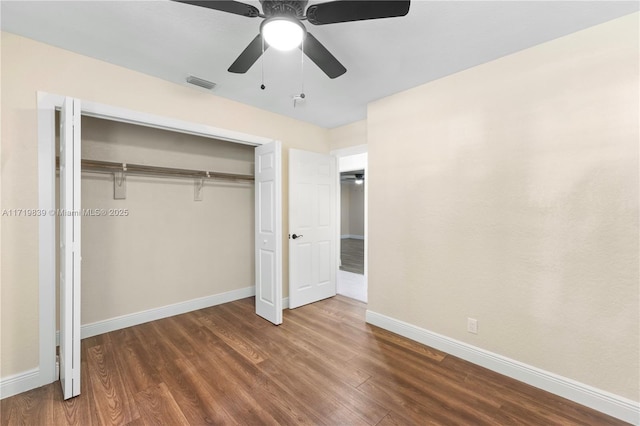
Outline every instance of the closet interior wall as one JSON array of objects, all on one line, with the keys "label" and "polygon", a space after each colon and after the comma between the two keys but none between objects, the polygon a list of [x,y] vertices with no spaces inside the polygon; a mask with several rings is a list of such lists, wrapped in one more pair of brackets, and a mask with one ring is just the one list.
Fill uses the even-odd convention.
[{"label": "closet interior wall", "polygon": [[[201,201],[194,201],[194,180],[185,178],[126,175],[126,199],[114,199],[114,175],[82,172],[82,209],[115,209],[126,212],[127,216],[82,216],[82,237],[81,324],[85,325],[194,299],[252,287],[254,282],[254,182],[235,182],[205,179]],[[82,121],[82,159],[253,175],[254,147],[201,137],[83,116]]]}]

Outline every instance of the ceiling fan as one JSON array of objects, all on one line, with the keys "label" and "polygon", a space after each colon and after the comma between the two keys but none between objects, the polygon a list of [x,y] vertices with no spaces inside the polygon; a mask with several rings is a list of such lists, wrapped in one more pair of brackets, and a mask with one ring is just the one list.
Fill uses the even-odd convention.
[{"label": "ceiling fan", "polygon": [[321,25],[337,23],[404,16],[409,12],[410,0],[372,0],[338,0],[312,5],[306,8],[308,0],[260,0],[263,10],[262,14],[255,6],[236,1],[208,0],[174,0],[174,1],[253,18],[265,18],[260,27],[260,32],[249,44],[230,67],[228,71],[234,73],[246,73],[269,46],[282,50],[290,50],[298,47],[329,77],[333,79],[345,73],[347,69],[308,31],[301,21],[306,21],[314,25]]}]

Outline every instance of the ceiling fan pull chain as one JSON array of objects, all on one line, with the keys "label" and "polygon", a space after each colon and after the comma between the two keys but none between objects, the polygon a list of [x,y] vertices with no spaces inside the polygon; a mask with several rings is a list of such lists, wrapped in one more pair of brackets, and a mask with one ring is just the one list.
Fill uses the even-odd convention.
[{"label": "ceiling fan pull chain", "polygon": [[264,60],[265,44],[264,37],[261,37],[262,45],[261,65],[261,84],[260,88],[264,91],[266,87],[264,83]]},{"label": "ceiling fan pull chain", "polygon": [[301,54],[301,89],[300,98],[303,99],[305,98],[304,89],[304,41],[305,43],[304,36],[301,42],[301,50],[300,48]]}]

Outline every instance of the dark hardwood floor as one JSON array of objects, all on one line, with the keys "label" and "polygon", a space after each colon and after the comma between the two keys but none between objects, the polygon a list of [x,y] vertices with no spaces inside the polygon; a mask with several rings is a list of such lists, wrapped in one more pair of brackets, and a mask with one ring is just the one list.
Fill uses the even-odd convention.
[{"label": "dark hardwood floor", "polygon": [[347,239],[341,239],[340,245],[341,253],[341,264],[340,269],[349,272],[360,274],[364,274],[364,240],[352,239],[351,238]]},{"label": "dark hardwood floor", "polygon": [[1,401],[1,425],[88,425],[111,424],[128,425],[233,424],[255,425],[272,424],[376,425],[613,425],[625,423],[367,324],[364,320],[365,304],[338,295],[334,298],[293,310],[285,310],[284,323],[277,327],[254,315],[253,298],[246,299],[89,338],[82,341],[82,395],[64,402],[57,382]]}]

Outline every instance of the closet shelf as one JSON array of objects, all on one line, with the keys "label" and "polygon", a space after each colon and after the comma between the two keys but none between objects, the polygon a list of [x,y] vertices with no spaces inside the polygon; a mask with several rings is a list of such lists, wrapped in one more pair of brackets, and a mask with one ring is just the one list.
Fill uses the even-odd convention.
[{"label": "closet shelf", "polygon": [[[254,175],[236,174],[208,171],[204,171],[144,165],[91,160],[82,159],[81,162],[81,169],[83,172],[114,173],[123,172],[129,175],[141,175],[197,179],[221,179],[237,181],[254,181]],[[56,158],[56,165],[59,169],[59,158]]]}]

